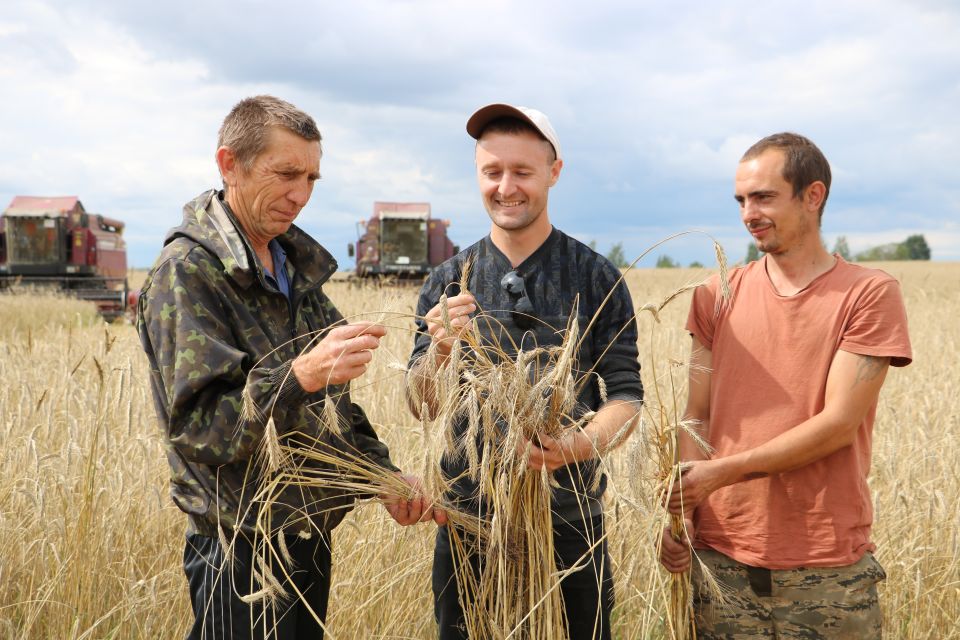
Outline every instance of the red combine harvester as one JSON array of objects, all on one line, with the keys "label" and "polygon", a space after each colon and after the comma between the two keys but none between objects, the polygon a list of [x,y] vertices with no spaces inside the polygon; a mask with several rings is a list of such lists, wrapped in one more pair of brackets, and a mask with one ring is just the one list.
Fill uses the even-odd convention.
[{"label": "red combine harvester", "polygon": [[50,197],[16,196],[0,217],[0,290],[16,285],[55,288],[81,299],[93,301],[105,319],[111,320],[124,314],[128,303],[126,248],[122,233],[124,222],[87,212],[76,196]]},{"label": "red combine harvester", "polygon": [[348,245],[348,255],[356,258],[356,275],[361,277],[391,275],[399,277],[424,277],[432,269],[457,253],[458,249],[447,236],[449,220],[432,219],[430,204],[422,203],[375,202],[373,214],[369,220],[358,223],[358,239],[355,250],[353,243]]}]

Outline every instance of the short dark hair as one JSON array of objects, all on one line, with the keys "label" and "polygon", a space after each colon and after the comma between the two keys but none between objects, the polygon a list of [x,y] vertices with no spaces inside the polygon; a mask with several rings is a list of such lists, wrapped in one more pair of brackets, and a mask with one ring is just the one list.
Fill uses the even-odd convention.
[{"label": "short dark hair", "polygon": [[794,198],[800,197],[808,186],[814,182],[819,181],[825,185],[826,191],[819,209],[821,219],[829,193],[831,184],[831,171],[829,163],[818,147],[809,139],[799,134],[788,132],[782,132],[767,136],[754,144],[745,152],[740,162],[744,162],[756,158],[769,149],[777,149],[782,151],[785,157],[782,173],[783,179],[792,185]]},{"label": "short dark hair", "polygon": [[237,160],[244,168],[249,170],[257,156],[266,148],[270,128],[278,126],[288,130],[306,140],[321,143],[321,135],[313,118],[290,103],[270,95],[259,95],[243,99],[234,106],[224,120],[218,132],[218,147],[229,147],[233,152]]},{"label": "short dark hair", "polygon": [[528,132],[547,143],[550,150],[548,157],[548,162],[551,166],[556,160],[556,151],[548,139],[532,124],[524,120],[509,116],[503,116],[494,119],[485,125],[477,139],[478,143],[481,138],[488,133],[500,133],[510,135],[516,135]]}]

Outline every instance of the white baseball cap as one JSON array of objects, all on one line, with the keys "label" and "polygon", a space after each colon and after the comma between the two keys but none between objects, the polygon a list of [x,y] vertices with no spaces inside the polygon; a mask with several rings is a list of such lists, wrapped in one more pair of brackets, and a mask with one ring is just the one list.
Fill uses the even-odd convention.
[{"label": "white baseball cap", "polygon": [[503,103],[494,103],[482,107],[473,113],[467,121],[466,130],[472,138],[479,139],[487,125],[492,121],[501,117],[513,117],[527,122],[543,135],[552,146],[558,159],[562,159],[558,137],[547,116],[539,110],[521,106],[515,106]]}]

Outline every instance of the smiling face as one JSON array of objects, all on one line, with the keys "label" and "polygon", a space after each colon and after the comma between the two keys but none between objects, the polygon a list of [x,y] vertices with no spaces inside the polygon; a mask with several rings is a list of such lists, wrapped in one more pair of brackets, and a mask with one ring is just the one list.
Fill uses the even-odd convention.
[{"label": "smiling face", "polygon": [[735,198],[739,204],[742,222],[753,237],[758,249],[764,252],[776,255],[811,247],[812,241],[820,245],[819,223],[819,209],[825,194],[825,188],[822,182],[813,182],[797,197],[793,197],[793,186],[783,178],[784,153],[778,149],[769,149],[756,157],[741,163],[738,167],[735,180]]},{"label": "smiling face", "polygon": [[310,198],[315,181],[320,178],[320,147],[318,141],[309,141],[281,127],[271,127],[267,146],[255,159],[248,170],[240,164],[229,147],[221,147],[217,152],[217,159],[227,188],[226,199],[255,250],[265,249],[270,240],[286,232]]},{"label": "smiling face", "polygon": [[549,230],[550,224],[547,212],[548,190],[557,182],[562,166],[562,160],[552,160],[553,154],[550,144],[531,132],[524,131],[517,133],[489,132],[480,137],[476,147],[476,162],[478,181],[485,207],[494,225],[507,232],[543,227]]}]

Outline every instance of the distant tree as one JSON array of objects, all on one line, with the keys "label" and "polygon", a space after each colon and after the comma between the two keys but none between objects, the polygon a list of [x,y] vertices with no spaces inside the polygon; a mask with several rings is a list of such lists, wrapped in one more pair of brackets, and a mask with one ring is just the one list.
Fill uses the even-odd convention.
[{"label": "distant tree", "polygon": [[597,249],[597,243],[596,239],[592,239],[588,244],[588,246],[591,250],[596,251]]},{"label": "distant tree", "polygon": [[670,257],[666,255],[662,255],[657,258],[656,267],[659,268],[674,268],[679,267],[679,264]]},{"label": "distant tree", "polygon": [[852,261],[852,256],[845,236],[840,235],[836,240],[832,253],[838,254],[843,259],[848,262]]},{"label": "distant tree", "polygon": [[703,268],[704,266],[701,262],[697,261],[694,261],[690,263],[689,267],[692,268]]},{"label": "distant tree", "polygon": [[873,247],[859,253],[854,257],[859,261],[894,261],[917,260],[931,260],[931,251],[923,235],[917,234],[908,237],[905,241],[898,243],[890,243]]},{"label": "distant tree", "polygon": [[857,262],[876,261],[892,261],[909,260],[908,250],[905,243],[889,243],[882,245],[876,246],[856,254],[855,258]]},{"label": "distant tree", "polygon": [[622,243],[618,242],[612,246],[606,257],[618,268],[624,268],[630,265],[628,261],[627,261],[623,250]]},{"label": "distant tree", "polygon": [[903,243],[907,253],[909,260],[931,260],[931,251],[923,235],[910,235]]},{"label": "distant tree", "polygon": [[748,245],[747,253],[745,259],[745,263],[749,263],[758,260],[760,257],[760,253],[755,243],[751,242]]}]

